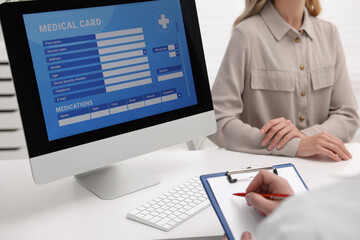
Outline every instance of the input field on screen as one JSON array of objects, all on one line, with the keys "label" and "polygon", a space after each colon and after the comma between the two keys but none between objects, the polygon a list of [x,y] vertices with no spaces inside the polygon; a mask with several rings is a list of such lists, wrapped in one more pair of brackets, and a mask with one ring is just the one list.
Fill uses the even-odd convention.
[{"label": "input field on screen", "polygon": [[142,80],[134,81],[126,83],[114,85],[112,86],[106,87],[106,92],[110,92],[125,89],[140,86],[153,83],[151,78],[147,78]]},{"label": "input field on screen", "polygon": [[144,39],[144,35],[135,35],[137,36],[133,36],[127,37],[119,38],[107,40],[98,41],[97,43],[98,47],[102,47],[107,46],[120,44],[132,42],[143,41]]},{"label": "input field on screen", "polygon": [[166,101],[176,100],[178,98],[176,93],[174,94],[164,96],[161,98],[162,102],[168,102]]},{"label": "input field on screen", "polygon": [[183,72],[174,72],[176,73],[167,74],[159,76],[158,77],[158,81],[163,81],[167,80],[174,79],[178,78],[183,77]]},{"label": "input field on screen", "polygon": [[141,78],[150,77],[151,75],[150,71],[144,71],[146,72],[142,72],[128,75],[117,77],[106,79],[104,81],[106,86],[111,84],[123,82],[131,80],[139,79]]},{"label": "input field on screen", "polygon": [[113,62],[101,65],[103,71],[108,69],[122,67],[136,64],[141,63],[149,62],[148,61],[148,57],[141,57],[139,58],[135,58],[127,60]]},{"label": "input field on screen", "polygon": [[145,42],[138,42],[140,43],[136,43],[123,45],[113,47],[109,47],[98,49],[100,55],[105,54],[119,52],[131,50],[145,48]]},{"label": "input field on screen", "polygon": [[95,34],[96,39],[101,39],[115,37],[130,35],[136,34],[143,33],[143,28],[141,27],[137,28],[122,30],[114,31],[110,32],[100,33]]},{"label": "input field on screen", "polygon": [[128,52],[122,53],[109,55],[100,57],[100,62],[105,62],[117,60],[128,58],[140,56],[142,56],[144,55],[143,50],[137,50],[135,51]]},{"label": "input field on screen", "polygon": [[118,69],[108,71],[104,71],[103,74],[104,77],[110,77],[112,76],[124,74],[134,72],[145,70],[149,69],[149,64],[141,64],[143,65],[138,65],[130,67],[129,67]]},{"label": "input field on screen", "polygon": [[69,118],[59,120],[59,125],[60,127],[76,123],[81,122],[88,120],[90,120],[91,119],[90,114],[83,114],[85,115],[81,115]]}]

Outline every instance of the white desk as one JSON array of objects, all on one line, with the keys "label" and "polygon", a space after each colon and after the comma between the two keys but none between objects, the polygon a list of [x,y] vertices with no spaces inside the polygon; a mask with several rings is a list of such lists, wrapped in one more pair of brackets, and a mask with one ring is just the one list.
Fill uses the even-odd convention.
[{"label": "white desk", "polygon": [[335,162],[323,160],[318,161],[283,157],[254,155],[221,150],[213,151],[171,152],[156,152],[126,161],[127,164],[147,171],[161,178],[161,183],[157,185],[115,200],[108,201],[100,200],[75,182],[73,178],[69,178],[45,185],[37,185],[33,182],[28,161],[24,160],[0,161],[0,239],[11,240],[35,239],[40,240],[101,239],[109,240],[114,239],[156,239],[222,235],[223,231],[212,208],[210,207],[171,231],[167,233],[139,223],[126,219],[126,213],[130,210],[190,178],[197,175],[236,169],[249,166],[264,166],[289,162],[294,164],[308,186],[310,190],[325,184],[337,181],[347,175],[360,172],[360,144],[351,144],[347,147],[353,154],[354,159],[344,162]]}]

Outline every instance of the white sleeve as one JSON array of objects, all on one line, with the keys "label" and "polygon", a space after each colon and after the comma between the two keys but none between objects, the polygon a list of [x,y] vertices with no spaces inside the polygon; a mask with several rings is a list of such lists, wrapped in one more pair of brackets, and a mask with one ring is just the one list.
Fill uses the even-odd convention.
[{"label": "white sleeve", "polygon": [[353,179],[350,179],[331,185],[326,186],[309,193],[300,194],[285,201],[270,215],[260,224],[256,231],[254,239],[259,240],[283,240],[287,239],[296,240],[330,240],[349,239],[353,240],[360,239],[360,206],[359,202],[360,194],[360,175]]}]

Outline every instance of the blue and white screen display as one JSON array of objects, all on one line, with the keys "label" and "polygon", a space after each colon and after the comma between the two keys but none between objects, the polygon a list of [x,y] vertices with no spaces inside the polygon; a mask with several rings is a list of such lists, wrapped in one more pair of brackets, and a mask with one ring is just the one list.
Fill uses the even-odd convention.
[{"label": "blue and white screen display", "polygon": [[197,100],[182,16],[181,8],[179,0],[159,0],[153,1],[97,7],[27,14],[23,15],[32,58],[49,141],[66,137],[182,108],[197,104]]}]

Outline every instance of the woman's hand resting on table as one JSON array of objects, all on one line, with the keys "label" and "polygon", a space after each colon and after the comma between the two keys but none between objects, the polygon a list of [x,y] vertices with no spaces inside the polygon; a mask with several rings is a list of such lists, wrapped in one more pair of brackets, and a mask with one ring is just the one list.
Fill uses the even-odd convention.
[{"label": "woman's hand resting on table", "polygon": [[296,128],[291,121],[286,119],[282,117],[271,120],[263,126],[260,130],[260,134],[266,134],[261,143],[262,146],[269,146],[266,148],[270,151],[276,147],[278,149],[282,149],[291,139],[295,138],[299,138],[301,139],[296,155],[298,157],[308,157],[316,155],[322,155],[326,156],[335,161],[348,160],[352,158],[351,154],[346,148],[342,140],[328,133],[324,132],[308,137],[303,133]]},{"label": "woman's hand resting on table", "polygon": [[296,154],[297,157],[307,157],[320,154],[328,157],[335,161],[348,160],[352,158],[352,156],[345,146],[342,140],[336,137],[335,137],[328,133],[323,132],[316,135],[309,137],[307,137],[301,140]]}]

